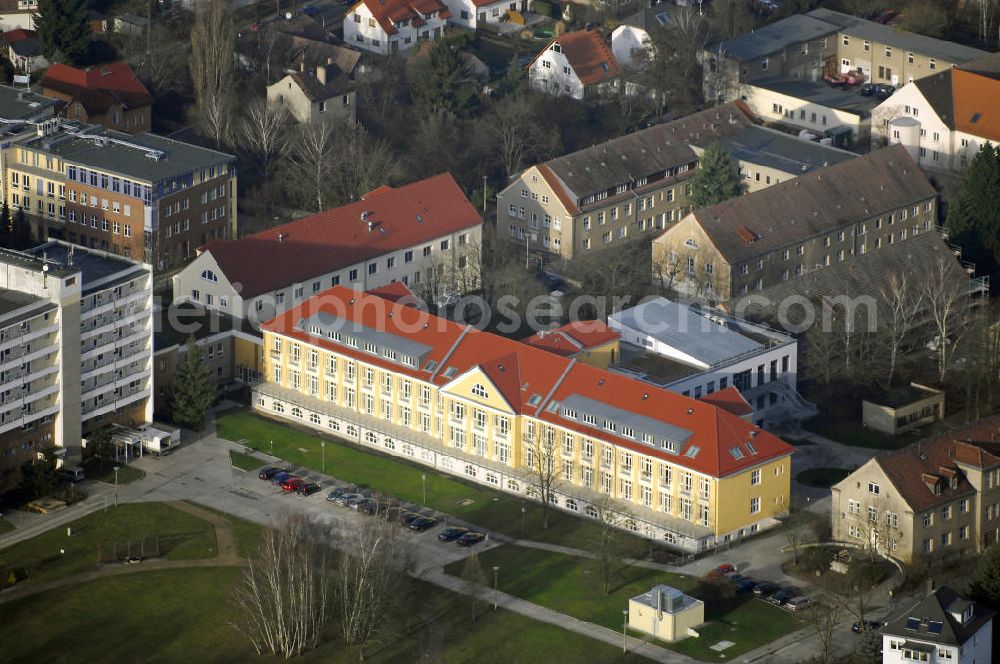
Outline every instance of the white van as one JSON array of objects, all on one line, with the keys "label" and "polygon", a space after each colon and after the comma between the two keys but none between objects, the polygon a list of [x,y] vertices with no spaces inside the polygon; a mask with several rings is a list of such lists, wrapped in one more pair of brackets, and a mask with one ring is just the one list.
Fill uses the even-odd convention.
[{"label": "white van", "polygon": [[77,482],[83,480],[85,476],[85,473],[83,468],[79,466],[64,466],[59,471],[60,477],[65,480],[72,482]]}]

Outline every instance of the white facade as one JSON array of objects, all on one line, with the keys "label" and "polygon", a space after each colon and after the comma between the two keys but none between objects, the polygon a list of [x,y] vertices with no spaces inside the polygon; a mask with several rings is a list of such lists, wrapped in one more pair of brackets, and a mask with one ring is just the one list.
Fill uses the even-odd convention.
[{"label": "white facade", "polygon": [[614,30],[611,36],[611,49],[618,62],[626,66],[638,66],[651,57],[652,47],[649,35],[644,29],[631,25],[623,24]]},{"label": "white facade", "polygon": [[502,22],[509,11],[525,12],[529,10],[530,4],[528,0],[500,0],[478,5],[471,0],[443,0],[452,14],[447,23],[470,29],[475,29],[485,24],[494,24]]},{"label": "white facade", "polygon": [[766,121],[779,122],[812,131],[820,135],[829,130],[839,127],[848,127],[851,131],[853,141],[865,140],[871,133],[871,119],[861,114],[835,108],[748,83],[740,83],[740,96],[752,109],[756,114]]},{"label": "white facade", "polygon": [[443,35],[447,21],[435,12],[421,18],[422,25],[415,26],[413,19],[403,20],[396,24],[394,34],[387,34],[364,1],[349,8],[343,20],[344,41],[346,45],[381,54],[388,54],[407,51],[415,46],[419,39],[435,40]]},{"label": "white facade", "polygon": [[264,321],[301,303],[318,292],[337,285],[368,291],[395,282],[402,282],[415,291],[432,288],[435,296],[440,295],[443,284],[432,284],[436,271],[444,264],[451,270],[461,269],[459,263],[464,253],[480,251],[481,245],[481,226],[477,225],[437,237],[417,245],[374,257],[365,261],[344,266],[301,282],[247,298],[240,296],[238,284],[232,284],[209,251],[204,251],[180,272],[172,277],[174,300],[195,302],[237,318]]},{"label": "white facade", "polygon": [[909,634],[904,637],[895,635],[883,634],[882,660],[883,664],[909,664],[913,662],[920,662],[930,664],[986,664],[992,662],[992,621],[988,621],[960,646],[940,644],[922,640]]},{"label": "white facade", "polygon": [[873,111],[872,134],[891,145],[902,144],[923,169],[964,169],[988,139],[950,128],[936,113],[915,83],[902,87]]},{"label": "white facade", "polygon": [[568,96],[578,100],[584,100],[584,85],[574,71],[558,43],[552,43],[547,50],[532,62],[529,71],[529,81],[532,87],[542,92],[555,96]]}]

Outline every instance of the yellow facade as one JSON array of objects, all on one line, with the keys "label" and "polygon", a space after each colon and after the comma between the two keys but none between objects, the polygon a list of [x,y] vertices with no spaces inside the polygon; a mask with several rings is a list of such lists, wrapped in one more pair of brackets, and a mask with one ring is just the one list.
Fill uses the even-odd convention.
[{"label": "yellow facade", "polygon": [[[439,386],[337,353],[264,331],[264,381],[352,411],[435,437],[438,444],[509,467],[512,473],[525,470],[530,454],[551,454],[560,481],[580,489],[580,496],[604,494],[628,504],[636,518],[625,523],[631,530],[642,531],[639,521],[652,522],[645,516],[664,515],[687,521],[721,538],[742,529],[755,530],[755,524],[788,511],[790,457],[786,456],[721,479],[661,458],[640,453],[594,435],[586,435],[516,411],[504,400],[501,392],[478,367],[454,377],[447,385]],[[750,496],[759,495],[759,512],[750,513]],[[565,508],[589,513],[571,499]]]},{"label": "yellow facade", "polygon": [[583,351],[573,356],[574,358],[583,363],[602,369],[606,369],[620,358],[620,341],[616,339],[612,341]]}]

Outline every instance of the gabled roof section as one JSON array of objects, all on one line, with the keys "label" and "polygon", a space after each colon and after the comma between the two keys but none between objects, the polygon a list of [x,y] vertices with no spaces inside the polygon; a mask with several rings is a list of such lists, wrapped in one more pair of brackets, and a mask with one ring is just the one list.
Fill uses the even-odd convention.
[{"label": "gabled roof section", "polygon": [[152,97],[146,88],[126,62],[123,61],[80,69],[57,63],[50,66],[42,80],[43,90],[52,90],[73,97],[86,108],[89,114],[105,113],[113,106],[120,104],[127,109],[148,106],[153,103]]},{"label": "gabled roof section", "polygon": [[367,293],[371,295],[375,295],[391,302],[402,302],[405,304],[416,304],[419,300],[413,291],[405,284],[401,282],[395,281],[384,286],[368,290]]},{"label": "gabled roof section", "polygon": [[537,333],[521,341],[526,344],[560,355],[569,356],[601,346],[619,339],[620,335],[600,320],[570,322],[553,330]]},{"label": "gabled roof section", "polygon": [[288,75],[296,85],[311,102],[325,101],[343,94],[352,87],[352,82],[333,65],[327,70],[325,83],[319,80],[315,72],[294,72]]},{"label": "gabled roof section", "polygon": [[232,284],[242,284],[241,297],[248,298],[290,286],[384,254],[415,246],[457,231],[478,226],[483,222],[451,175],[444,173],[433,177],[396,188],[379,189],[377,196],[363,196],[360,201],[332,209],[235,240],[217,240],[204,245],[203,250],[211,253]]},{"label": "gabled roof section", "polygon": [[709,403],[729,412],[739,417],[744,417],[753,413],[753,408],[735,387],[730,386],[726,388],[704,396],[700,399],[705,402]]},{"label": "gabled roof section", "polygon": [[838,27],[828,21],[808,15],[796,14],[759,29],[706,47],[706,50],[741,62],[745,62],[780,52],[793,45],[837,33]]},{"label": "gabled roof section", "polygon": [[[715,476],[725,476],[792,453],[794,449],[771,434],[714,405],[661,389],[632,378],[592,367],[507,338],[463,326],[416,309],[390,303],[375,296],[338,286],[319,294],[264,324],[263,329],[311,344],[375,365],[442,386],[469,370],[479,368],[494,383],[514,410],[577,432]],[[367,352],[363,343],[352,346],[325,333],[331,317],[342,319],[337,329],[344,335],[354,334],[368,341],[421,350],[417,366],[402,364],[377,351]],[[618,423],[614,430],[606,428],[597,416],[614,418]],[[584,411],[595,416],[593,425],[584,420]],[[735,448],[744,450],[738,457],[729,451]],[[576,413],[566,411],[573,403],[578,409]]]},{"label": "gabled roof section", "polygon": [[912,642],[923,642],[938,645],[960,646],[964,644],[995,616],[996,612],[985,606],[965,599],[949,586],[941,586],[925,598],[913,605],[887,624],[884,630],[886,634],[906,638],[908,644]]},{"label": "gabled roof section", "polygon": [[557,37],[545,47],[542,52],[536,55],[536,59],[557,45],[584,86],[595,85],[619,76],[622,70],[611,50],[598,31],[591,29],[565,33]]},{"label": "gabled roof section", "polygon": [[452,14],[441,0],[363,0],[363,4],[367,7],[386,34],[391,35],[397,32],[395,25],[402,21],[423,21],[431,14],[436,12],[440,18],[448,18]]},{"label": "gabled roof section", "polygon": [[[902,145],[896,145],[791,179],[770,187],[693,212],[694,217],[728,262],[732,265],[781,248],[791,246],[812,237],[861,220],[932,198],[937,192]],[[758,238],[749,244],[742,239],[743,228],[753,232]]]},{"label": "gabled roof section", "polygon": [[944,124],[951,129],[955,129],[955,122],[952,83],[952,69],[929,76],[917,79],[913,83],[921,94],[931,106],[935,113]]},{"label": "gabled roof section", "polygon": [[955,68],[951,75],[954,107],[954,125],[956,130],[987,139],[994,142],[1000,141],[1000,79]]}]

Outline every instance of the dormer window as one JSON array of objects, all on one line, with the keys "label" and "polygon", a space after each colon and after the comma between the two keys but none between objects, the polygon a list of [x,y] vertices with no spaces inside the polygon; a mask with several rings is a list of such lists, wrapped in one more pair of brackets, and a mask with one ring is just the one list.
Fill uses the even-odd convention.
[{"label": "dormer window", "polygon": [[552,46],[552,50],[555,52],[560,53],[562,52],[561,47],[556,41]]}]

